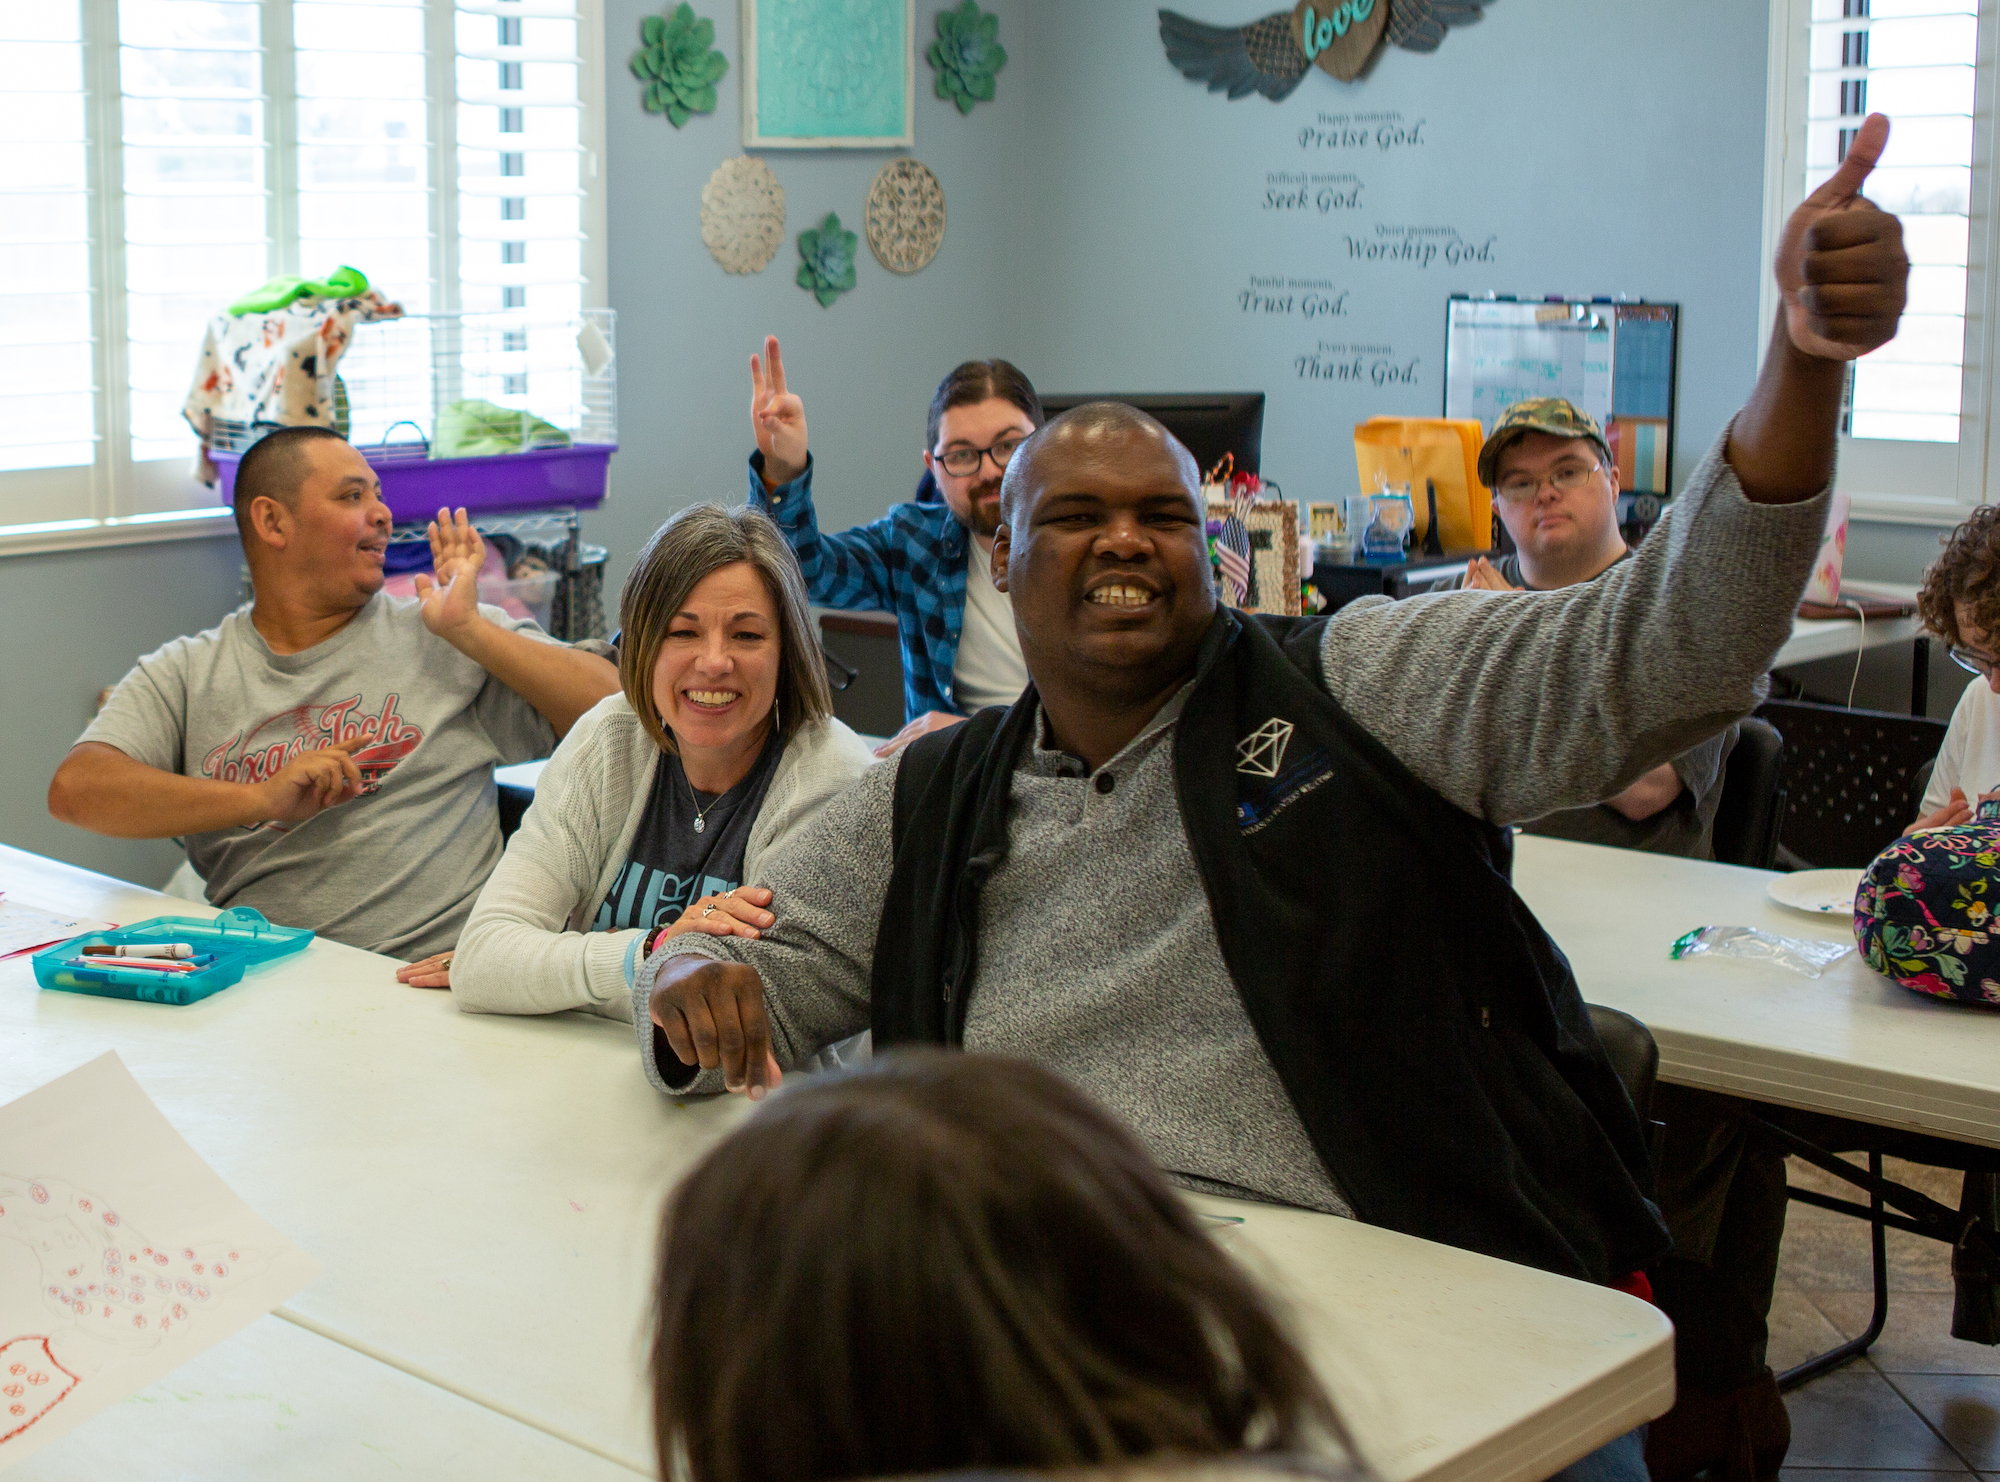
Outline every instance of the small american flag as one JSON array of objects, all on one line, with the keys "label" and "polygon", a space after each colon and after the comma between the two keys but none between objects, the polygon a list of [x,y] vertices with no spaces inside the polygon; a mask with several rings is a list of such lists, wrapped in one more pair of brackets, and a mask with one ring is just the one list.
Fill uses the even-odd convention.
[{"label": "small american flag", "polygon": [[1214,540],[1214,550],[1223,585],[1222,595],[1228,605],[1242,607],[1248,602],[1251,573],[1251,548],[1247,529],[1236,515],[1232,514],[1220,522],[1221,527]]}]

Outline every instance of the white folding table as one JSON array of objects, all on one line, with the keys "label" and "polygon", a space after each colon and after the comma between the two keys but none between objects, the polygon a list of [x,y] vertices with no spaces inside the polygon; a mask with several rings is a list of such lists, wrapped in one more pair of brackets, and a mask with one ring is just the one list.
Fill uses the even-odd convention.
[{"label": "white folding table", "polygon": [[1629,1012],[1646,1024],[1660,1046],[1662,1079],[1748,1098],[2000,1148],[2000,1013],[1924,998],[1880,977],[1853,953],[1816,980],[1768,964],[1703,956],[1671,961],[1670,944],[1687,931],[1703,925],[1750,925],[1788,936],[1852,942],[1849,919],[1814,916],[1775,904],[1765,894],[1770,872],[1523,835],[1516,838],[1515,887],[1569,958],[1586,1000]]},{"label": "white folding table", "polygon": [[[446,994],[397,985],[391,960],[322,940],[201,1003],[180,1009],[37,990],[25,958],[0,962],[0,1100],[9,1099],[113,1048],[178,1129],[252,1207],[325,1263],[326,1274],[279,1310],[291,1326],[380,1368],[354,1374],[356,1392],[373,1383],[395,1414],[484,1412],[496,1444],[525,1427],[567,1450],[584,1478],[598,1461],[651,1470],[644,1346],[658,1220],[667,1188],[749,1109],[738,1099],[675,1103],[646,1084],[631,1028],[573,1013],[539,1020],[459,1014]],[[1204,1207],[1242,1221],[1223,1235],[1278,1294],[1387,1482],[1534,1482],[1672,1404],[1671,1329],[1656,1309],[1623,1294],[1331,1217],[1270,1206],[1203,1200]],[[21,902],[123,922],[206,909],[0,846],[0,888]],[[204,1477],[273,1475],[270,1427],[254,1409],[210,1404],[220,1429],[203,1441]],[[144,1434],[145,1399],[116,1408],[47,1450],[46,1477]],[[371,1470],[349,1447],[347,1477]]]}]

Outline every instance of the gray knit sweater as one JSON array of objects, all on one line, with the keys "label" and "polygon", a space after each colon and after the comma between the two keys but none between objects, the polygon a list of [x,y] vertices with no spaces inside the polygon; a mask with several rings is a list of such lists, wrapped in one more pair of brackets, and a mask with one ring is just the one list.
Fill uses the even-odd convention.
[{"label": "gray knit sweater", "polygon": [[[1766,669],[1785,638],[1824,525],[1826,498],[1789,506],[1752,506],[1716,446],[1703,461],[1673,510],[1631,560],[1594,582],[1552,593],[1451,592],[1394,603],[1379,598],[1350,604],[1325,626],[1321,681],[1340,704],[1426,782],[1458,806],[1495,823],[1523,820],[1603,799],[1755,706]],[[1127,1121],[1171,1174],[1194,1186],[1348,1214],[1336,1182],[1316,1156],[1228,976],[1176,801],[1170,753],[1178,700],[1093,777],[1075,759],[1036,745],[1014,778],[1008,857],[984,888],[965,1048],[1026,1056],[1058,1070]],[[891,869],[892,766],[874,768],[824,810],[806,837],[765,879],[779,923],[759,941],[677,937],[669,951],[750,963],[763,977],[779,1063],[787,1068],[868,1024],[871,957]],[[633,1012],[649,1077],[675,1094],[721,1090],[719,1074],[656,1061],[647,1005],[661,957],[638,969]],[[1443,951],[1479,949],[1453,935],[1450,901],[1412,902],[1411,921],[1383,922],[1380,929],[1430,931]],[[1330,891],[1343,871],[1395,869],[1394,859],[1327,860]]]}]

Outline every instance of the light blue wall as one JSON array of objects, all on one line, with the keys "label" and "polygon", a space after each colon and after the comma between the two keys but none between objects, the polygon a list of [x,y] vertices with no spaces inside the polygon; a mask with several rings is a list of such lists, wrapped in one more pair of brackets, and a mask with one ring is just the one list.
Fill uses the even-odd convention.
[{"label": "light blue wall", "polygon": [[58,823],[45,810],[46,787],[59,761],[94,713],[96,696],[127,673],[135,658],[174,637],[210,627],[240,600],[241,547],[230,537],[0,559],[0,757],[5,757],[8,782],[0,791],[0,841],[147,884],[163,884],[181,855],[171,842],[112,840]]},{"label": "light blue wall", "polygon": [[[610,301],[619,314],[621,451],[614,463],[614,497],[586,526],[587,538],[612,548],[611,583],[620,582],[637,547],[671,511],[702,498],[742,501],[750,449],[748,359],[767,332],[780,335],[793,387],[806,401],[820,514],[832,530],[874,517],[912,491],[921,474],[925,411],[934,386],[955,363],[974,357],[1031,358],[1036,317],[1020,303],[1009,264],[1034,255],[1019,223],[1020,194],[1038,172],[1022,157],[1038,60],[1033,43],[1049,7],[990,0],[1010,56],[994,100],[966,116],[931,92],[932,69],[919,59],[915,156],[937,173],[947,200],[947,227],[940,253],[924,271],[902,278],[882,267],[866,246],[863,209],[871,181],[893,154],[880,151],[760,151],[786,192],[787,239],[770,265],[757,275],[729,276],[712,259],[700,239],[700,193],[718,163],[742,153],[740,33],[735,4],[697,4],[716,21],[717,45],[731,61],[714,112],[675,130],[663,116],[643,113],[627,64],[642,17],[661,8],[644,0],[606,0]],[[794,281],[800,260],[795,238],[831,210],[858,235],[857,287],[825,309]],[[936,4],[918,5],[919,48],[934,35]]]},{"label": "light blue wall", "polygon": [[[1018,281],[1036,323],[1030,374],[1045,389],[1263,389],[1268,395],[1263,464],[1293,498],[1322,499],[1356,491],[1351,425],[1377,413],[1440,414],[1444,306],[1448,292],[1630,294],[1682,304],[1678,484],[1745,395],[1756,368],[1767,20],[1763,5],[1720,0],[1501,0],[1426,56],[1386,46],[1370,74],[1346,86],[1315,70],[1280,104],[1255,96],[1232,102],[1182,78],[1165,59],[1148,2],[1038,5],[1029,153],[1035,164],[1033,253]],[[1359,260],[1347,240],[1390,241],[1377,228],[1451,228],[1492,255],[1460,266]],[[1294,361],[1321,343],[1389,347],[1361,358],[1416,368],[1412,382],[1385,387],[1299,379]],[[1265,208],[1271,176],[1301,173],[1357,176],[1360,208],[1297,212]],[[1244,312],[1251,277],[1325,281],[1321,297],[1347,295],[1344,318]],[[1259,5],[1187,0],[1176,7],[1204,21],[1250,21]],[[1421,142],[1381,145],[1360,114],[1387,115]],[[1325,147],[1306,130],[1366,134],[1359,147]]]}]

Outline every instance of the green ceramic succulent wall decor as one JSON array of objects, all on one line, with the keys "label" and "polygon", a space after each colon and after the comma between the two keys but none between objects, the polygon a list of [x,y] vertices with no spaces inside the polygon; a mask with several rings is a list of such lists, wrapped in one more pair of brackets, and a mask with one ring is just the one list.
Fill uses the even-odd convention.
[{"label": "green ceramic succulent wall decor", "polygon": [[813,293],[822,306],[831,306],[840,294],[856,286],[855,257],[857,233],[843,230],[838,214],[830,212],[817,228],[801,232],[798,240],[802,261],[797,277],[798,284]]},{"label": "green ceramic succulent wall decor", "polygon": [[961,113],[970,113],[976,102],[993,100],[996,91],[995,75],[1007,62],[1007,53],[997,42],[998,16],[980,11],[974,0],[965,0],[957,9],[940,12],[937,17],[938,38],[930,45],[926,56],[937,72],[935,91],[938,98],[955,100]]},{"label": "green ceramic succulent wall decor", "polygon": [[630,69],[643,82],[642,101],[647,112],[665,113],[676,128],[683,126],[693,114],[713,112],[717,103],[715,83],[726,74],[729,65],[721,52],[713,49],[714,25],[709,19],[697,17],[691,5],[683,1],[670,17],[646,16],[641,23],[642,48],[631,56]]}]

